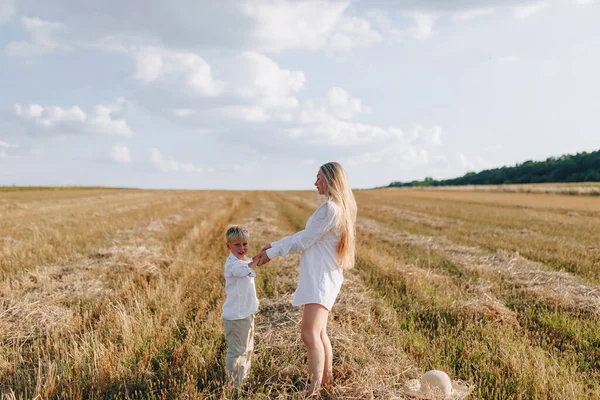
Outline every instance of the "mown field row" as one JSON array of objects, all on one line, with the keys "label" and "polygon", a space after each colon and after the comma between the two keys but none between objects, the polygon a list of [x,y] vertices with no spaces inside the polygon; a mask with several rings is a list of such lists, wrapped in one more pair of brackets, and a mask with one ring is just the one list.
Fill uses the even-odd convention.
[{"label": "mown field row", "polygon": [[[304,398],[307,381],[304,350],[299,337],[300,309],[289,305],[298,276],[298,256],[275,261],[259,269],[256,283],[261,305],[256,321],[256,343],[251,378],[238,393],[223,387],[225,345],[220,310],[225,295],[222,268],[227,253],[222,234],[229,223],[243,223],[251,229],[253,254],[264,244],[301,229],[319,201],[312,192],[206,192],[90,190],[0,193],[0,343],[0,393],[7,398],[210,398]],[[359,205],[357,267],[347,272],[344,286],[330,317],[329,332],[334,349],[334,384],[324,396],[328,398],[403,398],[402,383],[430,369],[441,369],[473,386],[472,398],[600,398],[600,295],[598,268],[600,224],[599,199],[544,195],[379,190],[355,192]]]},{"label": "mown field row", "polygon": [[585,196],[600,196],[600,182],[579,182],[575,183],[553,183],[531,184],[514,184],[492,185],[470,185],[448,186],[413,187],[406,190],[446,191],[454,192],[458,191],[477,192],[493,192],[516,193],[551,194],[558,195]]}]

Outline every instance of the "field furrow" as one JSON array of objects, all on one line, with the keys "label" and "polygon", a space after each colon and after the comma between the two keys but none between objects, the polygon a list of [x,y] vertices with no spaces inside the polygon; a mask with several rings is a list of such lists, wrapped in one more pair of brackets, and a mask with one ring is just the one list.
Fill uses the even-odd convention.
[{"label": "field furrow", "polygon": [[[104,203],[87,208],[71,210],[67,208],[63,210],[63,217],[53,216],[48,217],[44,214],[29,216],[10,226],[3,226],[0,244],[0,270],[3,280],[11,273],[41,265],[57,263],[65,263],[78,257],[85,257],[96,248],[107,246],[120,231],[130,229],[137,229],[171,214],[197,205],[210,197],[206,192],[193,195],[179,195],[171,194],[140,202],[135,199],[130,199],[125,207],[121,201]],[[1,224],[9,224],[6,220]]]},{"label": "field furrow", "polygon": [[[526,258],[543,263],[556,270],[575,273],[595,283],[600,283],[600,198],[593,197],[584,199],[561,196],[539,195],[519,195],[526,197],[521,204],[512,198],[513,194],[460,193],[439,193],[450,197],[432,196],[430,192],[376,191],[357,193],[362,215],[394,222],[397,229],[430,236],[442,236],[457,243],[480,247],[490,251],[503,250],[518,252]],[[551,198],[550,206],[544,203],[544,198]],[[561,207],[552,203],[562,199]],[[406,196],[391,197],[395,192]],[[474,194],[480,195],[472,198]]]}]

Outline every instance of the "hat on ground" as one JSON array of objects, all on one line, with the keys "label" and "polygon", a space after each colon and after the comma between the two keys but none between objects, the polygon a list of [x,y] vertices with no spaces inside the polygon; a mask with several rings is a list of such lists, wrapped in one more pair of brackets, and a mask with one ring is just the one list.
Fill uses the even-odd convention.
[{"label": "hat on ground", "polygon": [[443,399],[446,400],[454,400],[463,399],[471,393],[471,388],[462,382],[452,381],[445,372],[438,370],[432,370],[427,372],[419,379],[410,380],[405,383],[403,393],[415,398],[433,400]]}]

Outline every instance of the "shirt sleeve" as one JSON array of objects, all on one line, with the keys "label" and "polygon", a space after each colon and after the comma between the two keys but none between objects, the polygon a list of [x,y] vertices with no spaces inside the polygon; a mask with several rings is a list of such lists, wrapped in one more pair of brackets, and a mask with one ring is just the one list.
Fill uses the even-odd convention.
[{"label": "shirt sleeve", "polygon": [[226,276],[241,277],[256,277],[256,273],[253,269],[249,267],[247,263],[239,260],[229,261],[225,271]]},{"label": "shirt sleeve", "polygon": [[336,220],[336,209],[329,201],[316,210],[314,214],[310,217],[304,230],[300,231],[293,235],[284,238],[278,241],[271,243],[271,248],[266,251],[270,259],[279,256],[286,258],[292,253],[302,252],[313,245],[317,241],[326,233],[335,228]]}]

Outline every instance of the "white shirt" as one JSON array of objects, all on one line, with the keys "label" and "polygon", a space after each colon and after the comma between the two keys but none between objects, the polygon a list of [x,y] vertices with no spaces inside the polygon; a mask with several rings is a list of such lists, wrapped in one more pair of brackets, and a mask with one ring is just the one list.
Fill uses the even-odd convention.
[{"label": "white shirt", "polygon": [[224,265],[225,286],[227,296],[223,305],[222,314],[224,320],[232,320],[243,319],[258,311],[259,303],[256,294],[254,279],[256,275],[255,271],[247,265],[253,260],[247,258],[243,261],[238,259],[234,254],[230,253]]},{"label": "white shirt", "polygon": [[338,265],[338,258],[337,247],[339,243],[339,236],[336,225],[338,210],[338,206],[327,199],[313,214],[308,220],[305,229],[291,236],[286,237],[271,244],[271,248],[266,251],[270,259],[280,256],[287,258],[290,253],[301,252],[299,282],[293,298],[292,304],[296,306],[312,303],[318,303],[330,310],[333,305],[343,283],[343,271]]}]

